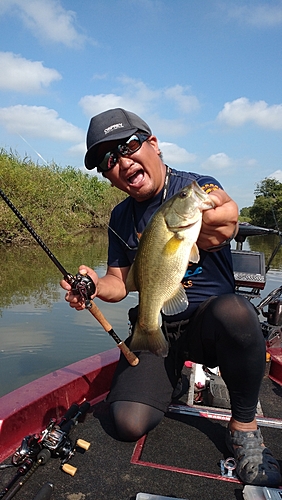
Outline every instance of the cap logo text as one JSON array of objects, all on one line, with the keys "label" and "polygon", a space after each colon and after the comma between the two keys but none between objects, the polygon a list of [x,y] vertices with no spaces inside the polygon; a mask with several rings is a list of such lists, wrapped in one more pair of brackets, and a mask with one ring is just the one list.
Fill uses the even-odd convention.
[{"label": "cap logo text", "polygon": [[105,129],[104,130],[105,135],[106,135],[112,131],[116,129],[123,128],[124,128],[123,124],[122,123],[119,123],[115,124]]}]

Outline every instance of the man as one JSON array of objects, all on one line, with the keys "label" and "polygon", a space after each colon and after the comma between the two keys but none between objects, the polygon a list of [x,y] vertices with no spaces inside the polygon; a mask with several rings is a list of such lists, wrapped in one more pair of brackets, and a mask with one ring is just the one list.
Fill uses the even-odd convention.
[{"label": "man", "polygon": [[[256,312],[251,304],[241,296],[235,294],[231,254],[229,243],[236,234],[238,227],[238,212],[237,205],[222,188],[217,180],[209,176],[177,171],[164,164],[157,140],[147,123],[133,113],[117,108],[102,113],[92,118],[88,129],[85,165],[90,170],[95,168],[115,186],[129,195],[123,202],[116,206],[111,215],[109,233],[108,268],[105,276],[99,278],[94,270],[84,265],[79,270],[88,274],[93,280],[96,286],[95,296],[105,301],[114,302],[122,300],[126,295],[126,279],[138,247],[138,240],[151,216],[162,203],[194,180],[209,194],[214,204],[214,208],[204,211],[201,230],[197,243],[200,250],[200,261],[190,266],[182,281],[189,299],[189,305],[186,311],[173,317],[163,317],[163,330],[169,342],[170,348],[167,358],[159,357],[148,351],[137,352],[140,360],[137,367],[131,367],[121,355],[108,399],[117,430],[121,439],[136,440],[159,423],[168,407],[185,359],[201,363],[210,367],[219,366],[223,378],[229,390],[232,414],[227,431],[226,444],[237,460],[237,473],[245,484],[279,486],[281,478],[278,463],[265,446],[255,418],[255,414],[260,386],[265,366],[265,344]],[[85,305],[77,295],[73,294],[69,285],[63,280],[60,284],[67,290],[66,299],[77,310],[84,309]]]}]

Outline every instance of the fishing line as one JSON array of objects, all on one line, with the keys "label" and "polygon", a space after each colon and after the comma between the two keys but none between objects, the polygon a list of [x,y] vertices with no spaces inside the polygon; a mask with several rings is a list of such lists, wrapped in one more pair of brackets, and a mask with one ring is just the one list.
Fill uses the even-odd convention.
[{"label": "fishing line", "polygon": [[38,156],[46,165],[48,165],[46,161],[41,155],[40,153],[33,148],[23,136],[18,133],[19,137],[25,142],[26,142],[26,143]]},{"label": "fishing line", "polygon": [[[57,171],[57,174],[61,182],[65,184],[68,189],[73,192],[89,211],[91,215],[96,215],[93,209],[83,197],[81,194],[77,193],[73,187],[68,184],[66,180],[62,178],[60,174]],[[50,167],[50,165],[36,149],[25,139],[22,135],[18,134],[21,139],[33,150],[44,163],[47,167]],[[112,231],[127,248],[127,249],[132,250],[132,249],[123,239],[109,224],[105,223],[106,227]]]},{"label": "fishing line", "polygon": [[85,306],[99,322],[105,330],[113,339],[128,361],[132,366],[136,366],[139,362],[139,359],[118,336],[97,306],[91,298],[91,296],[96,292],[96,287],[92,279],[87,274],[79,273],[74,276],[66,271],[66,270],[29,223],[0,188],[0,195],[5,202],[14,213],[40,246],[63,275],[66,282],[71,285],[73,292],[79,294],[84,300]]}]

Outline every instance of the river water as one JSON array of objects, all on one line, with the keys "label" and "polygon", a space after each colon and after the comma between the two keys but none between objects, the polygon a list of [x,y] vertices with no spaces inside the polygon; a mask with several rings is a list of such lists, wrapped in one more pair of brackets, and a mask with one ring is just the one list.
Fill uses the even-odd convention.
[{"label": "river water", "polygon": [[[39,246],[16,247],[0,247],[0,255],[2,266],[0,277],[0,397],[21,386],[55,370],[92,355],[116,347],[113,340],[88,311],[76,311],[71,309],[64,299],[65,291],[58,286],[62,275]],[[51,248],[52,252],[69,273],[76,274],[79,264],[85,264],[96,269],[99,275],[104,275],[106,268],[107,246],[107,237],[104,231],[94,230],[78,239],[78,244],[65,248]],[[97,299],[97,304],[120,338],[124,340],[128,334],[127,310],[138,303],[138,295],[131,292],[126,299],[116,304],[108,304]],[[264,252],[267,261],[278,241],[277,237],[269,236],[257,236],[248,239],[243,248]],[[282,271],[282,254],[281,249],[275,258],[268,276],[268,282],[262,296],[273,288],[281,285]]]}]

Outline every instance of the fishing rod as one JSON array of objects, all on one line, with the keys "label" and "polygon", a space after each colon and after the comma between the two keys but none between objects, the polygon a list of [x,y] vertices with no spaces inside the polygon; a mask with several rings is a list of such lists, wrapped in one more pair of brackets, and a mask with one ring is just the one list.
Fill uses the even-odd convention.
[{"label": "fishing rod", "polygon": [[53,492],[54,487],[52,483],[46,482],[42,487],[37,493],[33,500],[50,500]]},{"label": "fishing rod", "polygon": [[50,450],[46,449],[42,449],[38,454],[35,463],[33,460],[29,460],[29,463],[27,471],[24,475],[23,479],[12,488],[11,487],[13,481],[6,487],[5,498],[5,500],[9,500],[13,498],[16,494],[24,485],[33,473],[37,470],[40,465],[45,465],[50,458],[51,454]]},{"label": "fishing rod", "polygon": [[25,227],[40,246],[63,275],[65,281],[71,285],[73,291],[81,296],[84,300],[85,306],[97,320],[105,330],[113,339],[126,358],[130,365],[135,366],[139,363],[139,359],[127,346],[119,337],[108,322],[98,307],[90,297],[95,293],[96,288],[94,282],[87,274],[77,273],[75,276],[67,272],[67,271],[54,255],[34,229],[13,204],[0,187],[0,195],[5,202]]}]

